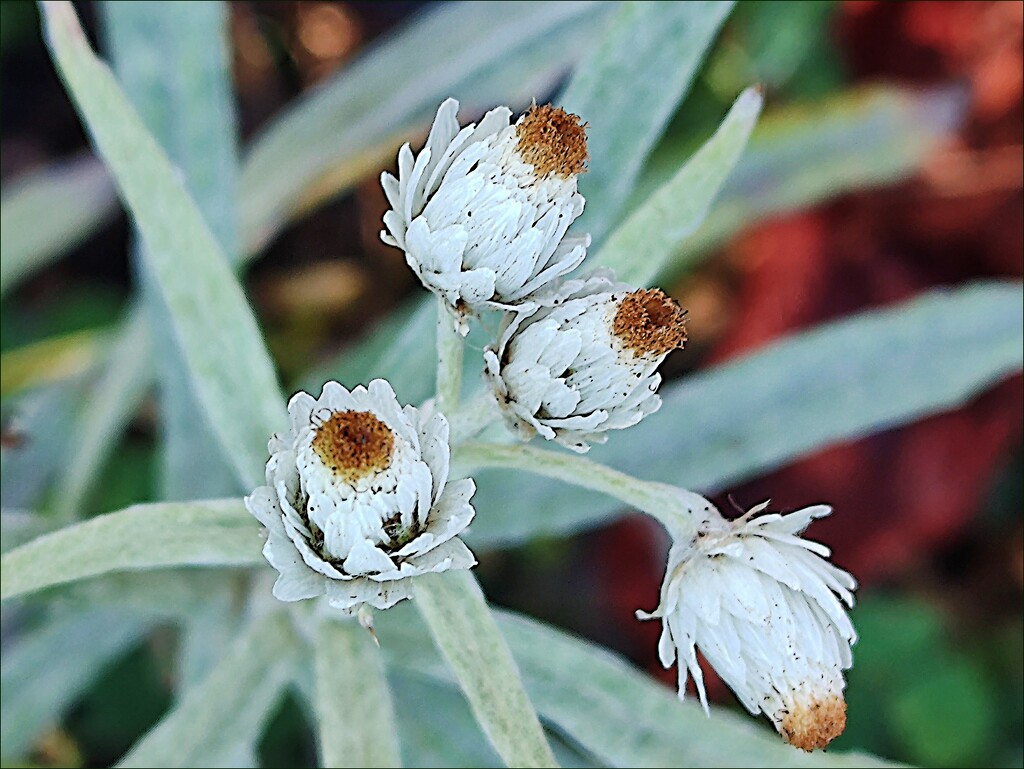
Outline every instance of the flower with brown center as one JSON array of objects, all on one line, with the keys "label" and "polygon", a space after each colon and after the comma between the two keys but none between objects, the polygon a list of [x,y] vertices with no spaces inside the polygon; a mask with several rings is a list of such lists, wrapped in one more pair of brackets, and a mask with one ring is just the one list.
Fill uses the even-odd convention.
[{"label": "flower with brown center", "polygon": [[684,310],[659,289],[632,290],[628,285],[616,282],[610,271],[599,271],[585,279],[568,281],[559,288],[536,299],[536,304],[508,318],[496,348],[485,350],[486,375],[507,422],[526,439],[538,435],[583,453],[591,442],[604,442],[606,430],[626,428],[661,407],[656,391],[661,381],[656,370],[669,352],[685,344]]},{"label": "flower with brown center", "polygon": [[852,607],[856,582],[851,575],[828,562],[828,548],[800,536],[813,519],[829,515],[832,508],[820,504],[787,514],[762,514],[768,503],[757,506],[735,521],[727,521],[709,502],[695,536],[672,543],[658,608],[651,614],[636,612],[639,619],[661,618],[663,626],[658,655],[667,668],[679,659],[679,697],[684,697],[688,677],[692,675],[705,710],[708,704],[696,653],[698,649],[751,713],[764,712],[787,742],[806,751],[824,748],[845,729],[844,670],[852,666],[851,646],[857,637],[843,604]]},{"label": "flower with brown center", "polygon": [[577,176],[585,170],[587,151],[585,129],[578,117],[550,105],[534,106],[513,125],[509,108],[500,107],[488,112],[478,124],[460,128],[457,118],[458,103],[450,98],[441,104],[424,148],[415,157],[407,144],[399,152],[397,177],[385,172],[381,181],[391,207],[384,217],[383,241],[403,249],[408,263],[426,287],[444,299],[463,333],[467,332],[466,316],[484,307],[513,307],[580,265],[590,237],[567,238],[567,228],[583,211],[584,199],[577,191]]},{"label": "flower with brown center", "polygon": [[357,387],[350,392],[336,382],[327,382],[319,399],[301,391],[289,401],[290,429],[271,438],[266,484],[245,499],[248,509],[269,531],[263,554],[280,573],[273,592],[281,600],[294,601],[326,594],[329,604],[350,613],[364,603],[383,610],[412,594],[408,578],[428,572],[470,568],[476,560],[458,537],[475,514],[469,500],[476,488],[472,480],[448,481],[449,456],[448,423],[443,415],[426,408],[401,407],[387,381],[375,379],[367,388]]}]

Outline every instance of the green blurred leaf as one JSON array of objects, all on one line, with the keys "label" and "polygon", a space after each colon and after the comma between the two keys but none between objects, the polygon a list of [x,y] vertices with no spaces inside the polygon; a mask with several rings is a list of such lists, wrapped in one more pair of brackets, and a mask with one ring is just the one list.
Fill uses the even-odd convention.
[{"label": "green blurred leaf", "polygon": [[223,253],[167,159],[142,124],[106,66],[101,63],[89,47],[71,5],[44,2],[45,34],[59,71],[102,157],[110,168],[142,234],[149,263],[174,319],[175,336],[185,357],[199,398],[227,455],[244,485],[252,488],[262,482],[266,438],[285,423],[284,400],[253,315]]},{"label": "green blurred leaf", "polygon": [[150,383],[146,375],[151,359],[151,341],[145,322],[136,316],[139,311],[137,307],[129,316],[129,321],[121,326],[107,352],[105,364],[97,377],[89,384],[83,406],[79,411],[65,445],[53,447],[63,459],[58,471],[53,507],[60,521],[70,521],[82,512],[87,497],[117,442],[141,403]]},{"label": "green blurred leaf", "polygon": [[[401,766],[413,768],[448,767],[500,767],[505,766],[477,724],[467,702],[458,689],[396,668],[389,676],[394,697],[401,747]],[[390,639],[385,639],[385,650],[390,645]]]},{"label": "green blurred leaf", "polygon": [[59,584],[115,571],[185,565],[247,565],[261,562],[260,548],[263,540],[259,524],[247,513],[240,499],[180,503],[160,503],[135,506],[63,528],[5,553],[0,560],[0,597],[4,600]]},{"label": "green blurred leaf", "polygon": [[53,526],[53,520],[31,511],[3,508],[0,512],[0,553],[4,553],[52,530]]},{"label": "green blurred leaf", "polygon": [[[1021,284],[991,282],[929,292],[911,301],[833,322],[779,341],[741,359],[693,375],[662,390],[662,410],[590,452],[590,458],[635,476],[710,492],[838,441],[850,440],[962,404],[987,387],[1021,368],[1024,333],[1020,322]],[[478,486],[474,505],[489,512],[474,521],[469,541],[477,546],[492,547],[523,541],[533,536],[581,530],[612,517],[619,506],[611,500],[558,482],[534,477],[528,485],[509,473],[483,471],[473,474]],[[656,451],[636,452],[637,445],[656,447]],[[935,339],[942,339],[942,349],[936,350]]]},{"label": "green blurred leaf", "polygon": [[6,185],[0,204],[0,296],[5,296],[14,285],[53,258],[78,244],[111,218],[116,209],[116,197],[113,183],[104,166],[89,154],[83,154],[30,173]]},{"label": "green blurred leaf", "polygon": [[[677,251],[664,270],[671,275],[692,267],[699,259],[741,229],[771,215],[801,209],[850,191],[893,183],[916,171],[940,138],[954,129],[964,114],[962,93],[949,89],[915,92],[885,87],[871,87],[841,93],[814,103],[767,111],[759,122],[747,147],[703,224]],[[667,139],[654,151],[630,204],[636,206],[667,180],[692,151],[692,138],[681,136]]]},{"label": "green blurred leaf", "polygon": [[110,572],[84,580],[59,584],[33,594],[29,599],[34,603],[43,603],[72,609],[97,608],[117,608],[166,621],[180,623],[201,615],[211,604],[220,607],[222,593],[231,592],[236,604],[241,602],[248,584],[249,570],[241,567],[235,568],[200,569],[184,567],[138,571]]},{"label": "green blurred leaf", "polygon": [[5,398],[22,391],[50,382],[82,374],[94,364],[102,345],[102,335],[94,330],[84,330],[45,339],[3,352],[0,358],[0,396]]},{"label": "green blurred leaf", "polygon": [[210,766],[236,766],[239,756],[254,756],[253,747],[294,669],[300,643],[284,614],[271,614],[258,619],[241,635],[202,683],[189,690],[171,712],[143,737],[119,763],[119,767]]},{"label": "green blurred leaf", "polygon": [[4,760],[26,755],[41,732],[57,723],[63,714],[93,682],[105,667],[143,637],[153,623],[137,617],[128,616],[119,608],[97,611],[67,613],[5,644],[0,676],[0,705],[4,714],[0,724],[0,743]]},{"label": "green blurred leaf", "polygon": [[[624,660],[606,650],[525,617],[508,612],[495,611],[498,623],[519,665],[527,688],[543,720],[610,765],[647,767],[728,766],[774,767],[885,766],[884,762],[866,755],[807,754],[785,745],[779,736],[750,717],[715,707],[709,720],[696,702],[680,703],[675,693],[649,678]],[[396,607],[375,620],[388,664],[397,670],[409,670],[443,683],[453,683],[451,672],[439,657],[425,653],[427,633],[406,607]]]},{"label": "green blurred leaf", "polygon": [[[482,768],[504,766],[477,724],[466,700],[456,688],[397,668],[389,675],[398,715],[398,731],[402,744],[402,766],[411,768],[448,767]],[[568,744],[556,731],[544,730],[560,767],[600,767],[606,765],[577,746]]]},{"label": "green blurred leaf", "polygon": [[679,248],[680,244],[700,226],[721,187],[739,159],[760,112],[762,100],[758,90],[748,89],[741,94],[714,135],[672,178],[653,193],[621,224],[612,232],[607,241],[588,264],[588,268],[609,267],[615,270],[618,278],[633,285],[648,286]]},{"label": "green blurred leaf", "polygon": [[6,428],[9,438],[0,449],[0,497],[4,508],[29,509],[38,507],[49,483],[58,470],[64,458],[62,447],[68,445],[76,412],[74,405],[80,401],[85,385],[80,376],[69,380],[55,382],[19,396],[12,407],[12,415]]},{"label": "green blurred leaf", "polygon": [[[522,103],[539,94],[573,63],[607,12],[600,3],[505,3],[469,2],[441,6],[424,14],[361,57],[330,81],[308,93],[256,137],[243,166],[241,212],[247,252],[259,248],[298,209],[308,207],[311,187],[319,201],[355,180],[351,172],[339,174],[336,167],[355,164],[364,173],[379,163],[381,148],[389,150],[430,117],[444,98],[454,95],[462,99],[467,110],[492,105],[497,97]],[[325,188],[321,178],[332,172],[336,179]]]},{"label": "green blurred leaf", "polygon": [[525,692],[515,663],[506,643],[497,627],[474,575],[462,570],[420,576],[413,581],[415,604],[429,627],[435,643],[453,670],[478,722],[508,766],[557,766],[533,708]]},{"label": "green blurred leaf", "polygon": [[[185,185],[225,254],[232,262],[239,259],[238,215],[236,210],[238,169],[226,6],[220,2],[162,3],[103,2],[104,30],[116,75],[145,124],[184,177]],[[142,255],[137,254],[155,347],[163,352],[155,360],[160,379],[161,419],[162,498],[177,500],[223,496],[241,491],[193,392],[186,364],[174,342],[171,312],[162,298]]]},{"label": "green blurred leaf", "polygon": [[559,103],[588,123],[588,149],[593,161],[587,174],[580,179],[580,190],[587,198],[586,209],[575,226],[579,232],[589,232],[596,244],[608,233],[635,184],[647,156],[691,84],[703,57],[734,4],[730,2],[652,3],[626,1],[618,7],[603,34],[577,68]]},{"label": "green blurred leaf", "polygon": [[333,767],[386,767],[399,765],[399,747],[391,696],[380,653],[369,633],[353,619],[339,621],[323,620],[318,623],[315,640],[315,690],[321,765]]}]

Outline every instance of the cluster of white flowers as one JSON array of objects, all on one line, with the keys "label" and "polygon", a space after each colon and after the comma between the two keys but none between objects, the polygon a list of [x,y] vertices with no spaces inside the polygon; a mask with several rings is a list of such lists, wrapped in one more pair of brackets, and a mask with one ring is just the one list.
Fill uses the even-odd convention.
[{"label": "cluster of white flowers", "polygon": [[[661,290],[624,285],[605,269],[577,279],[567,275],[583,262],[590,239],[566,235],[585,205],[576,185],[588,159],[585,129],[578,117],[553,106],[533,107],[514,123],[505,106],[488,112],[478,124],[459,127],[456,101],[441,104],[424,147],[416,156],[407,144],[398,153],[398,177],[385,173],[381,180],[391,208],[384,216],[383,241],[402,249],[411,268],[451,315],[453,329],[465,336],[471,320],[486,309],[504,313],[498,340],[484,350],[484,378],[509,429],[521,439],[543,438],[580,452],[606,439],[608,430],[627,428],[660,408],[658,368],[668,353],[683,346],[685,312]],[[388,382],[377,380],[351,391],[329,381],[319,399],[300,392],[289,402],[290,430],[271,439],[266,483],[246,499],[249,510],[268,528],[265,556],[280,573],[273,594],[288,601],[325,595],[331,605],[350,614],[365,604],[382,610],[411,595],[409,576],[472,567],[476,561],[459,537],[473,516],[473,480],[449,482],[448,420],[431,406],[401,408]],[[823,505],[786,515],[761,515],[764,505],[730,523],[708,502],[697,514],[701,519],[695,534],[672,545],[659,608],[651,615],[665,623],[658,653],[667,667],[678,659],[680,697],[691,675],[707,708],[698,648],[752,713],[765,712],[788,742],[808,750],[826,746],[845,726],[844,679],[855,634],[841,602],[852,605],[853,577],[827,562],[828,549],[799,537],[811,520],[831,512]]]}]

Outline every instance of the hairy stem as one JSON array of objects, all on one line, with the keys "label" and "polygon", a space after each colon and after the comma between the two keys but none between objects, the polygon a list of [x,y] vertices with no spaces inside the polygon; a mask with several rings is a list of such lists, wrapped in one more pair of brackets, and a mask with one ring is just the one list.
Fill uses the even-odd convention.
[{"label": "hairy stem", "polygon": [[455,448],[455,459],[463,465],[479,468],[488,467],[523,470],[559,480],[606,494],[657,519],[677,540],[692,537],[700,520],[713,505],[703,497],[695,493],[663,483],[642,480],[576,455],[519,445],[468,443]]},{"label": "hairy stem", "polygon": [[462,337],[455,328],[453,319],[443,300],[439,299],[437,306],[437,317],[436,334],[437,356],[436,400],[438,409],[447,416],[452,416],[458,406],[461,388],[464,343]]},{"label": "hairy stem", "polygon": [[450,444],[454,446],[467,442],[476,436],[500,416],[497,404],[493,395],[489,388],[485,387],[467,400],[450,418],[451,428]]}]

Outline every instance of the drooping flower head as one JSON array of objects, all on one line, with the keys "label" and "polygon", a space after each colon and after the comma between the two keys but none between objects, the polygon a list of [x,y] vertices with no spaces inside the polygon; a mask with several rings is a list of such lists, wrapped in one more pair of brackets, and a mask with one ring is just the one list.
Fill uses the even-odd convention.
[{"label": "drooping flower head", "polygon": [[655,371],[669,352],[685,343],[684,311],[660,290],[636,289],[616,281],[611,271],[601,270],[584,279],[572,280],[536,299],[536,304],[508,317],[496,349],[485,349],[485,372],[507,422],[526,439],[539,435],[581,452],[589,450],[588,442],[604,442],[606,431],[631,426],[661,406],[656,391],[662,378]]},{"label": "drooping flower head", "polygon": [[469,501],[476,488],[471,479],[448,482],[450,452],[447,419],[430,408],[401,407],[389,383],[378,379],[350,391],[334,381],[326,383],[319,399],[300,391],[289,402],[290,429],[270,439],[266,483],[245,499],[247,508],[269,531],[263,555],[280,573],[273,592],[280,600],[293,601],[325,595],[332,606],[352,613],[364,603],[383,610],[411,595],[410,577],[430,572],[471,568],[476,559],[458,537],[475,513]]},{"label": "drooping flower head", "polygon": [[577,191],[577,176],[585,170],[587,151],[585,132],[577,117],[550,105],[532,108],[513,125],[507,106],[489,111],[478,124],[460,128],[457,118],[458,102],[449,98],[440,106],[424,148],[415,157],[407,143],[398,155],[398,177],[384,172],[381,181],[391,208],[384,216],[383,241],[403,249],[408,263],[426,287],[446,300],[465,333],[465,316],[484,307],[514,305],[582,263],[590,237],[565,238],[568,226],[583,212],[584,199]]},{"label": "drooping flower head", "polygon": [[784,515],[764,514],[767,501],[733,522],[727,521],[708,502],[705,519],[692,539],[673,542],[658,609],[652,614],[637,612],[639,619],[662,618],[663,626],[658,655],[667,668],[679,657],[679,696],[684,697],[688,673],[694,680],[702,703],[707,710],[707,700],[696,652],[698,648],[751,714],[765,713],[788,743],[808,751],[823,748],[845,729],[844,670],[852,666],[851,646],[857,638],[843,604],[853,606],[854,577],[828,562],[829,549],[799,536],[814,519],[829,515],[832,509],[821,504]]}]

